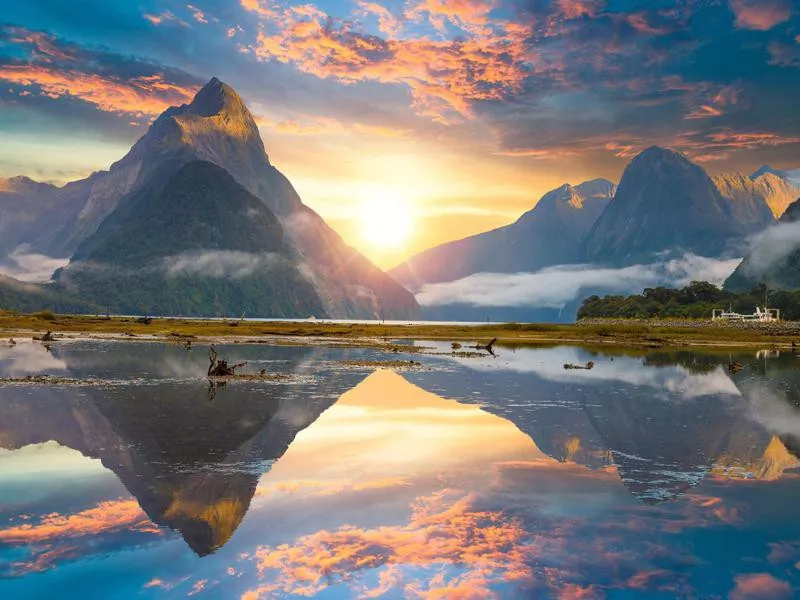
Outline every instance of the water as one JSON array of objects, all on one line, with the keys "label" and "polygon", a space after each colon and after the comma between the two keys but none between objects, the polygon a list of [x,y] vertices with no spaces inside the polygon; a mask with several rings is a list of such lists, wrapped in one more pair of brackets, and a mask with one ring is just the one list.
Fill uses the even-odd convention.
[{"label": "water", "polygon": [[[220,346],[220,356],[291,376],[281,381],[232,383],[212,389],[203,378],[208,359],[200,347],[188,352],[177,345],[80,341],[55,344],[49,352],[33,342],[0,349],[0,378],[45,372],[68,379],[92,378],[103,385],[0,386],[0,598],[273,598],[315,596],[322,598],[792,598],[800,588],[800,522],[796,517],[800,492],[800,362],[794,355],[619,351],[604,355],[574,348],[497,350],[497,358],[457,359],[447,355],[385,354],[361,348]],[[422,361],[423,367],[397,371],[342,365],[342,361],[409,359]],[[565,371],[563,363],[597,363],[592,371]],[[747,367],[731,376],[725,367],[732,357]],[[445,353],[447,345],[417,342]]]}]

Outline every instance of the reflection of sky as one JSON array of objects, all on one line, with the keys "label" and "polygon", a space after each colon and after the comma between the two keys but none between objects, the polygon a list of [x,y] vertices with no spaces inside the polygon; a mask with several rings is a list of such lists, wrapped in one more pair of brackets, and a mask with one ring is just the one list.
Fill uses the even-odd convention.
[{"label": "reflection of sky", "polygon": [[[496,348],[496,357],[487,356],[463,360],[455,359],[468,368],[484,372],[506,371],[523,374],[534,374],[541,378],[560,383],[571,384],[599,384],[615,382],[637,386],[643,386],[688,398],[718,394],[741,395],[722,367],[708,373],[694,373],[680,365],[651,366],[646,369],[641,368],[643,359],[626,356],[607,356],[576,347],[561,346],[547,349],[525,348],[512,349],[502,347]],[[564,364],[583,365],[590,361],[595,362],[594,368],[590,370],[578,370],[564,369]],[[441,351],[445,349],[443,345],[438,344],[437,350]]]},{"label": "reflection of sky", "polygon": [[[0,454],[0,489],[28,472],[16,506],[0,498],[0,571],[38,571],[35,576],[0,579],[0,597],[35,598],[57,588],[66,598],[171,597],[267,598],[316,594],[320,597],[505,598],[747,597],[766,591],[769,597],[791,597],[800,582],[794,565],[800,558],[800,531],[795,516],[800,480],[788,474],[773,482],[707,480],[678,500],[652,507],[638,502],[624,487],[614,466],[592,469],[568,460],[562,463],[544,454],[534,441],[512,423],[474,406],[453,402],[409,383],[407,376],[379,370],[346,393],[308,428],[299,432],[286,453],[260,481],[243,522],[224,547],[204,558],[195,557],[177,533],[155,527],[113,475],[94,460],[77,458],[73,451],[46,443]],[[658,370],[631,358],[613,361],[636,371]],[[632,385],[627,379],[608,378],[604,384],[620,391]],[[425,377],[442,379],[454,373],[431,371]],[[567,354],[546,354],[541,357],[561,361]],[[70,478],[81,483],[65,491]]]}]

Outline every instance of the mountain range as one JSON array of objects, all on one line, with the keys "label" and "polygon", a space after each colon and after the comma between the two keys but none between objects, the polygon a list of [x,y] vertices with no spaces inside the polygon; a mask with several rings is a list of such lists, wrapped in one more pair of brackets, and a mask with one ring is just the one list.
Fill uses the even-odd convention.
[{"label": "mountain range", "polygon": [[545,266],[579,262],[581,244],[596,220],[609,204],[617,187],[608,180],[599,179],[574,186],[567,184],[544,195],[535,206],[510,225],[463,239],[441,245],[416,255],[391,272],[397,279],[413,288],[418,288],[421,284],[459,279],[478,272],[510,273],[536,270]]},{"label": "mountain range", "polygon": [[[793,171],[783,172],[764,166],[750,176],[740,173],[718,174],[712,178],[703,168],[680,153],[654,146],[637,155],[626,168],[618,186],[606,180],[596,180],[573,186],[567,184],[544,195],[534,207],[511,225],[438,246],[414,256],[389,272],[411,290],[420,290],[425,284],[450,282],[481,273],[530,273],[558,265],[577,264],[616,268],[663,262],[690,254],[718,259],[742,256],[752,242],[753,237],[773,226],[800,194],[800,188],[790,176]],[[495,309],[463,305],[427,306],[424,313],[431,318],[482,318],[488,314],[499,319],[563,318],[562,313],[555,315],[524,307]]]},{"label": "mountain range", "polygon": [[[420,311],[413,295],[352,248],[312,210],[305,206],[287,178],[271,164],[252,114],[233,89],[214,77],[198,92],[191,103],[166,110],[123,158],[106,170],[59,188],[18,177],[0,182],[3,219],[0,228],[0,251],[8,255],[21,246],[26,252],[72,260],[68,267],[57,273],[54,282],[41,287],[61,298],[80,298],[106,311],[198,315],[239,314],[273,317],[406,318],[414,318]],[[189,269],[174,268],[188,263]]]},{"label": "mountain range", "polygon": [[[0,179],[0,253],[10,264],[28,257],[65,265],[45,284],[0,278],[0,300],[6,308],[205,316],[235,314],[270,317],[415,318],[421,313],[414,296],[425,284],[456,281],[480,273],[530,273],[558,265],[579,264],[615,268],[659,262],[688,254],[714,258],[743,256],[754,235],[772,227],[800,192],[800,170],[781,171],[765,165],[749,176],[739,173],[710,175],[681,153],[654,146],[643,151],[626,167],[618,186],[604,179],[564,185],[548,193],[510,225],[437,246],[412,257],[386,274],[346,243],[317,213],[305,206],[287,178],[270,161],[251,112],[233,89],[214,77],[187,104],[165,110],[121,160],[87,178],[58,187],[23,177]],[[426,309],[427,316],[448,319],[484,317],[439,307]],[[772,281],[785,285],[786,278],[772,276]]]}]

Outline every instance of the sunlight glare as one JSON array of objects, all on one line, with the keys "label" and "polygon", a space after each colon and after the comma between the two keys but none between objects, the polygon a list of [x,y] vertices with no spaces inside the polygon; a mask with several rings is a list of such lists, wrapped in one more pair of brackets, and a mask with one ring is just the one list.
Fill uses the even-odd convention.
[{"label": "sunlight glare", "polygon": [[383,191],[364,198],[360,215],[362,236],[365,242],[378,249],[387,249],[400,247],[407,242],[412,232],[412,212],[408,202],[396,193]]}]

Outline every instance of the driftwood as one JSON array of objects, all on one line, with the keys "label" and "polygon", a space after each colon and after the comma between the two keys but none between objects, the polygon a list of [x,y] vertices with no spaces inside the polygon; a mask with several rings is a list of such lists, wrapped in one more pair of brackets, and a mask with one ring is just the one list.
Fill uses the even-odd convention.
[{"label": "driftwood", "polygon": [[55,341],[55,337],[54,336],[50,330],[48,330],[44,335],[38,338],[33,338],[35,339],[46,343]]},{"label": "driftwood", "polygon": [[728,371],[731,373],[735,373],[745,368],[744,365],[741,364],[735,361],[728,363]]},{"label": "driftwood", "polygon": [[244,362],[232,365],[228,364],[227,360],[223,359],[218,359],[216,350],[212,345],[209,350],[209,367],[207,373],[209,377],[225,377],[236,376],[235,370],[242,367],[247,363]]},{"label": "driftwood", "polygon": [[564,364],[564,369],[571,370],[576,369],[585,370],[589,370],[593,369],[594,365],[594,361],[589,361],[584,365],[580,365],[569,363]]},{"label": "driftwood", "polygon": [[493,350],[493,346],[496,342],[498,338],[493,338],[489,343],[484,345],[482,344],[477,344],[473,347],[478,350],[484,350],[493,356],[496,356]]},{"label": "driftwood", "polygon": [[152,317],[145,317],[147,316],[143,317],[137,318],[135,322],[139,324],[149,325],[152,321]]}]

